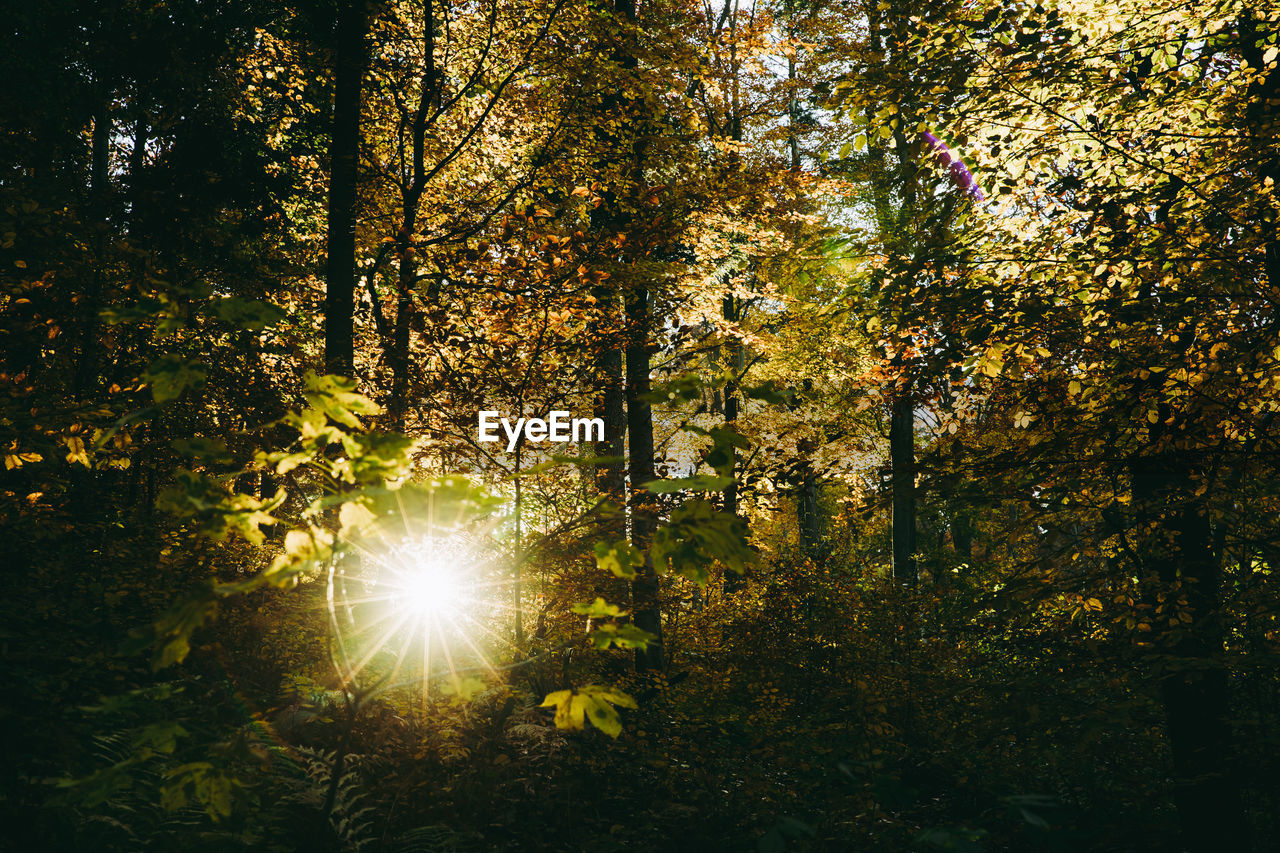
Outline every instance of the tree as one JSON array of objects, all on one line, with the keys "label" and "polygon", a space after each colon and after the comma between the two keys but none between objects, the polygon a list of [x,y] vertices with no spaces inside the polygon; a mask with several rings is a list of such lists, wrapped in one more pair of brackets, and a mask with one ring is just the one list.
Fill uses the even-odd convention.
[{"label": "tree", "polygon": [[339,0],[333,31],[333,71],[334,91],[333,118],[329,151],[330,169],[327,226],[324,362],[327,372],[350,376],[354,371],[354,320],[356,233],[355,213],[361,134],[361,97],[368,50],[366,40],[369,29],[369,13],[366,0]]},{"label": "tree", "polygon": [[917,51],[916,30],[947,32],[960,13],[956,4],[918,6],[908,3],[865,5],[866,34],[848,60],[856,70],[844,73],[828,93],[828,100],[849,122],[843,146],[826,168],[860,182],[864,192],[859,205],[874,227],[866,248],[877,260],[867,271],[859,307],[873,333],[881,335],[885,364],[884,384],[878,390],[887,408],[894,575],[910,588],[918,579],[916,426],[918,410],[938,399],[935,395],[957,353],[965,347],[965,336],[956,323],[971,297],[958,283],[957,273],[965,264],[957,236],[973,198],[982,194],[954,176],[956,159],[934,133],[952,105],[962,100],[963,84],[975,56],[946,44],[927,57]]},{"label": "tree", "polygon": [[[974,324],[990,333],[979,364],[1019,389],[1018,403],[1032,427],[1017,464],[1034,467],[1029,482],[1046,505],[1099,506],[1092,533],[1104,556],[1100,581],[1114,590],[1124,574],[1133,574],[1138,611],[1136,640],[1161,691],[1175,776],[1174,796],[1188,848],[1206,850],[1248,845],[1227,730],[1232,588],[1251,568],[1228,557],[1237,537],[1268,539],[1272,535],[1245,522],[1238,510],[1244,480],[1262,476],[1257,450],[1271,443],[1272,309],[1274,234],[1256,225],[1273,219],[1269,188],[1276,155],[1256,133],[1273,120],[1276,73],[1263,52],[1276,27],[1240,7],[1209,4],[1130,13],[1042,11],[1023,22],[999,5],[988,9],[978,31],[990,63],[975,77],[967,129],[999,172],[1005,216],[990,219],[1006,248],[985,247],[994,260],[987,310]],[[1040,70],[1031,78],[1022,64],[1033,58]]]}]

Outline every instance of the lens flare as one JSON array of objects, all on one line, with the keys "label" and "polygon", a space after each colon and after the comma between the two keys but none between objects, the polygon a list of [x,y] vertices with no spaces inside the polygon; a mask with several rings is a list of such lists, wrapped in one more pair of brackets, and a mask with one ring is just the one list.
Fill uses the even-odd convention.
[{"label": "lens flare", "polygon": [[345,682],[377,680],[390,686],[420,683],[425,703],[434,674],[447,674],[456,685],[461,673],[494,671],[489,653],[495,645],[511,645],[501,633],[501,622],[510,607],[501,603],[510,580],[485,557],[475,543],[460,536],[442,536],[391,542],[365,543],[360,549],[360,567],[346,578],[351,587],[335,593],[335,599],[349,617],[335,626]]},{"label": "lens flare", "polygon": [[389,605],[404,615],[409,622],[431,623],[451,619],[465,611],[469,602],[464,592],[464,582],[460,561],[447,555],[426,553],[424,548],[407,549],[398,565],[390,566],[385,582]]}]

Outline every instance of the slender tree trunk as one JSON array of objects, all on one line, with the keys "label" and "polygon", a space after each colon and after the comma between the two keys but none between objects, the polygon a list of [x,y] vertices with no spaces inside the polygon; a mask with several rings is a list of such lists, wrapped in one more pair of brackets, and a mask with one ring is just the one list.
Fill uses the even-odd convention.
[{"label": "slender tree trunk", "polygon": [[890,430],[890,451],[892,474],[892,544],[894,577],[907,586],[914,586],[917,580],[916,551],[916,512],[914,438],[914,406],[910,386],[899,389],[892,406]]},{"label": "slender tree trunk", "polygon": [[146,152],[150,129],[146,111],[140,108],[134,122],[132,148],[129,160],[129,174],[130,178],[129,197],[130,210],[129,217],[129,229],[132,237],[140,230],[144,206],[141,188],[141,175],[146,163]]},{"label": "slender tree trunk", "polygon": [[[592,327],[596,349],[594,363],[597,390],[594,402],[594,414],[603,421],[603,437],[593,445],[597,457],[613,457],[615,461],[596,463],[595,480],[599,495],[611,506],[601,520],[600,535],[605,541],[614,542],[626,539],[628,498],[626,488],[627,395],[624,378],[624,350],[627,344],[625,310],[618,286],[619,277],[612,282],[593,286],[592,291],[598,313]],[[619,183],[615,176],[624,173],[626,159],[634,154],[628,138],[631,119],[621,86],[602,93],[594,136],[600,148],[594,171],[601,194],[601,203],[590,212],[590,223],[601,247],[610,247],[610,237],[626,231],[627,221],[619,202]],[[609,600],[621,599],[631,592],[625,580],[599,576],[594,586],[597,593]],[[620,44],[613,49],[612,58],[620,67],[628,72],[636,66],[630,51]],[[624,0],[620,0],[614,7],[623,17],[631,18]],[[610,261],[621,261],[617,254],[605,248]]]},{"label": "slender tree trunk", "polygon": [[[723,15],[729,26],[729,49],[731,80],[730,103],[725,125],[728,137],[735,143],[742,143],[742,133],[739,67],[737,51],[737,3],[726,0]],[[726,427],[735,428],[739,413],[739,381],[745,366],[745,354],[741,340],[732,337],[725,346],[728,356],[728,375],[723,390],[724,419]],[[734,478],[723,491],[723,510],[738,515],[739,483],[737,479],[737,448],[730,445],[729,450],[728,475]],[[722,299],[722,318],[729,323],[737,323],[741,318],[741,303],[730,290]],[[741,590],[743,583],[741,576],[729,571],[724,578],[725,592],[732,593]],[[729,154],[729,172],[736,176],[742,166],[735,146]],[[731,282],[726,274],[726,285]]]},{"label": "slender tree trunk", "polygon": [[810,559],[819,560],[823,557],[822,519],[819,512],[818,501],[818,482],[816,473],[809,461],[805,460],[802,465],[799,481],[796,488],[797,516],[801,548],[802,552]]},{"label": "slender tree trunk", "polygon": [[410,137],[411,172],[402,188],[402,222],[396,239],[398,263],[396,318],[388,361],[392,371],[392,389],[389,410],[393,427],[402,432],[405,428],[410,395],[410,349],[413,319],[416,309],[414,302],[419,265],[415,247],[415,234],[423,196],[428,182],[426,159],[426,134],[429,113],[438,102],[440,92],[435,47],[434,4],[429,0],[424,7],[424,67],[419,102],[412,118]]},{"label": "slender tree trunk", "polygon": [[[790,157],[790,170],[794,173],[799,173],[801,165],[797,126],[800,118],[800,106],[796,85],[797,77],[796,52],[799,48],[793,42],[788,57],[788,82],[790,87],[788,94],[788,145]],[[789,40],[795,38],[794,17],[795,13],[793,0],[786,0],[784,7],[786,18],[786,32]]]},{"label": "slender tree trunk", "polygon": [[[913,367],[900,354],[893,362],[899,374],[891,406],[890,437],[890,462],[892,473],[892,569],[894,577],[907,586],[914,586],[917,580],[916,552],[916,511],[914,437]],[[872,196],[881,242],[893,268],[906,263],[909,276],[914,274],[909,221],[915,207],[917,192],[912,146],[900,126],[892,135],[894,157],[891,165],[886,147],[875,140],[868,140],[868,156],[873,166]],[[868,9],[869,62],[873,65],[895,62],[894,52],[906,43],[902,9],[874,6]],[[895,207],[890,188],[895,185],[901,188],[901,204]],[[867,121],[874,122],[873,108],[868,106]],[[909,315],[909,306],[902,306],[898,312]]]},{"label": "slender tree trunk", "polygon": [[[595,402],[595,414],[604,421],[604,440],[595,444],[596,456],[623,457],[626,451],[626,424],[623,354],[626,343],[624,311],[616,283],[595,285],[591,290],[600,314],[592,330],[598,347],[595,357],[598,392]],[[632,121],[628,103],[619,88],[602,94],[595,137],[601,149],[595,168],[603,201],[589,213],[591,225],[602,246],[608,246],[610,236],[626,231],[628,221],[619,203],[618,185],[610,177],[626,172],[624,159],[633,155],[629,131]],[[597,465],[597,484],[602,494],[618,508],[626,507],[625,471],[622,463]],[[630,50],[619,44],[612,52],[612,60],[627,73],[635,68],[636,62]],[[620,514],[607,528],[608,535],[621,539],[625,534],[625,518]],[[634,20],[634,7],[627,4],[630,0],[615,0],[615,11],[626,20]]]},{"label": "slender tree trunk", "polygon": [[[735,429],[739,413],[738,378],[744,367],[745,355],[741,341],[734,339],[727,343],[730,375],[723,388],[725,426]],[[729,446],[728,475],[735,479],[723,490],[723,507],[726,512],[738,515],[739,489],[736,447]],[[736,322],[739,318],[738,301],[731,293],[723,299],[723,316],[727,322]],[[724,578],[725,592],[730,593],[736,592],[743,587],[743,578],[735,572],[726,572]]]},{"label": "slender tree trunk", "polygon": [[[626,422],[622,348],[619,339],[617,294],[611,287],[597,286],[592,290],[603,316],[594,329],[594,337],[599,347],[595,358],[596,374],[600,389],[597,395],[594,414],[604,422],[603,440],[595,443],[595,456],[610,457],[620,460],[624,457]],[[625,472],[621,460],[609,463],[599,463],[596,467],[596,482],[599,493],[620,510],[625,506]],[[626,532],[620,512],[608,526],[610,538],[620,539]]]},{"label": "slender tree trunk", "polygon": [[407,412],[409,407],[409,352],[411,337],[411,326],[414,309],[413,294],[416,283],[416,267],[411,246],[406,246],[401,252],[397,284],[397,309],[389,360],[392,373],[392,388],[388,407],[392,428],[401,432],[405,429]]},{"label": "slender tree trunk", "polygon": [[516,451],[515,466],[514,504],[515,522],[515,565],[513,575],[513,587],[514,625],[515,643],[518,648],[524,645],[524,634],[522,600],[523,596],[523,571],[524,557],[522,513],[523,509],[522,496],[522,446],[518,446]]},{"label": "slender tree trunk", "polygon": [[626,396],[629,442],[629,465],[632,545],[646,553],[645,563],[638,571],[632,587],[634,620],[638,627],[655,635],[656,639],[644,650],[637,650],[635,663],[637,671],[660,671],[663,666],[662,630],[658,580],[649,552],[656,526],[657,505],[653,495],[644,488],[644,484],[655,479],[652,413],[648,397],[650,386],[649,334],[651,319],[648,289],[640,285],[633,285],[626,294],[627,334],[626,363]]},{"label": "slender tree trunk", "polygon": [[967,510],[963,508],[958,508],[953,512],[951,520],[951,532],[953,546],[958,560],[969,566],[972,562],[973,524]]},{"label": "slender tree trunk", "polygon": [[108,226],[109,182],[109,150],[112,121],[110,115],[111,100],[109,92],[102,91],[93,118],[93,130],[91,140],[91,171],[90,216],[94,229],[94,266],[89,279],[80,326],[80,356],[75,373],[75,395],[82,400],[98,381],[98,316],[102,307],[103,269],[105,262],[105,237]]},{"label": "slender tree trunk", "polygon": [[944,481],[942,497],[946,508],[953,549],[957,561],[968,566],[972,565],[974,529],[973,505],[975,490],[966,487],[967,477],[964,472],[963,461],[966,450],[963,440],[957,437],[950,446],[948,454],[954,461],[955,469],[952,481]]},{"label": "slender tree trunk", "polygon": [[360,108],[362,80],[366,59],[365,41],[369,26],[365,0],[343,0],[336,18],[336,47],[334,61],[335,98],[330,153],[331,167],[328,206],[328,228],[325,275],[326,282],[324,359],[326,372],[350,376],[354,373],[355,211],[360,123]]},{"label": "slender tree trunk", "polygon": [[[621,413],[616,376],[625,374],[624,398],[626,410],[629,491],[628,498],[632,545],[647,555],[631,585],[634,624],[656,636],[647,649],[636,651],[635,666],[638,672],[663,669],[662,630],[658,580],[649,552],[657,522],[657,503],[643,485],[655,478],[652,412],[647,396],[650,390],[649,336],[652,322],[648,287],[630,274],[616,278],[623,284],[625,363],[616,349],[604,344],[598,360],[603,386],[597,409],[606,422],[605,446],[617,450],[622,438],[613,426]],[[643,181],[641,147],[637,141],[638,100],[625,94],[627,88],[623,84],[602,97],[601,120],[597,135],[606,154],[598,164],[604,201],[592,214],[593,229],[625,235],[631,224],[628,210]],[[612,50],[612,60],[626,77],[634,74],[638,64],[630,34]],[[635,0],[614,0],[614,15],[629,24],[635,24]],[[618,489],[622,471],[611,471],[606,465],[600,476],[604,489]],[[609,296],[602,302],[605,326],[614,314],[615,297]]]},{"label": "slender tree trunk", "polygon": [[[818,560],[823,556],[822,523],[818,505],[818,478],[810,457],[802,461],[796,491],[796,508],[801,552],[810,559]],[[802,171],[798,133],[800,106],[796,84],[798,78],[795,52],[800,49],[793,44],[788,59],[788,81],[790,85],[787,108],[788,114],[788,147],[791,173],[798,175]],[[784,5],[787,21],[787,35],[790,40],[795,38],[794,18],[795,12],[793,0],[787,0]],[[802,445],[801,449],[808,456],[813,450]]]},{"label": "slender tree trunk", "polygon": [[[1194,495],[1194,475],[1178,449],[1136,458],[1131,464],[1133,502],[1142,534],[1137,544],[1145,573],[1156,577],[1166,591],[1176,588],[1186,597],[1189,622],[1166,634],[1160,658],[1160,688],[1174,768],[1174,797],[1186,847],[1195,853],[1250,849],[1239,783],[1229,769],[1228,694],[1227,672],[1222,660],[1225,635],[1221,614],[1222,571],[1213,549],[1210,521]],[[1159,441],[1158,429],[1153,429],[1153,444]]]}]

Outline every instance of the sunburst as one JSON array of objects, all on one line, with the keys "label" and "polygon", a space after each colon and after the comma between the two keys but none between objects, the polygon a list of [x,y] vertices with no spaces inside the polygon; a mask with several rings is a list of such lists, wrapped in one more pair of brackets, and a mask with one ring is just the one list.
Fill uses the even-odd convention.
[{"label": "sunburst", "polygon": [[[335,573],[330,580],[329,599],[343,685],[355,684],[364,675],[383,689],[410,686],[419,687],[424,709],[434,681],[445,675],[456,686],[467,673],[496,673],[495,652],[514,647],[504,630],[516,610],[510,601],[512,579],[495,558],[496,546],[488,537],[478,540],[460,531],[437,531],[431,535],[408,536],[397,541],[363,539],[355,547],[361,558],[359,567]],[[344,619],[335,618],[339,610],[347,615]]]}]

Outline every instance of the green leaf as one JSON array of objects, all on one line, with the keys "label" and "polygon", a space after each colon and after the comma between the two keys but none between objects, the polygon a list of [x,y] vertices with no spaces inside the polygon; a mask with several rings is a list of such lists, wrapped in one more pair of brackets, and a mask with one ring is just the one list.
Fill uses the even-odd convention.
[{"label": "green leaf", "polygon": [[595,696],[587,695],[585,699],[585,709],[587,717],[595,727],[610,737],[615,739],[621,732],[622,726],[620,717],[616,710],[608,703]]},{"label": "green leaf", "polygon": [[642,629],[631,623],[621,625],[611,624],[604,624],[592,631],[589,637],[596,649],[603,650],[613,646],[623,649],[646,649],[650,643],[657,639],[656,635]]},{"label": "green leaf", "polygon": [[182,454],[212,464],[222,464],[230,462],[233,458],[223,439],[195,436],[190,438],[175,439],[171,443],[171,448]]},{"label": "green leaf", "polygon": [[588,720],[598,729],[613,739],[621,733],[621,720],[614,706],[636,708],[634,699],[620,690],[594,685],[588,685],[574,690],[555,691],[546,697],[540,707],[555,707],[555,723],[558,728],[570,730],[580,730],[584,728],[584,720]]},{"label": "green leaf", "polygon": [[643,553],[623,540],[615,543],[597,542],[594,548],[597,564],[600,568],[605,569],[620,577],[631,579],[636,576],[636,568],[644,564],[644,558]]},{"label": "green leaf", "polygon": [[696,474],[690,477],[650,481],[644,484],[644,488],[655,494],[666,494],[689,490],[690,491],[717,492],[722,490],[732,484],[736,479],[731,476]]},{"label": "green leaf", "polygon": [[784,394],[779,392],[775,387],[773,383],[767,383],[755,386],[745,386],[741,389],[744,396],[753,399],[757,399],[770,404],[779,405],[787,403],[788,399]]},{"label": "green leaf", "polygon": [[281,489],[272,498],[260,500],[250,495],[230,492],[221,480],[204,473],[181,469],[174,474],[174,482],[162,492],[157,501],[158,507],[177,516],[194,522],[200,534],[216,541],[221,541],[230,533],[237,534],[250,543],[260,546],[264,538],[259,526],[276,524],[276,520],[270,513],[284,502],[286,495]]},{"label": "green leaf", "polygon": [[706,383],[699,377],[691,375],[656,385],[643,399],[653,404],[664,404],[670,402],[689,402],[701,398]]},{"label": "green leaf", "polygon": [[708,567],[716,561],[741,575],[747,564],[756,562],[758,558],[747,542],[745,522],[735,514],[722,511],[706,500],[689,500],[673,512],[668,523],[658,528],[655,534],[652,552],[655,569],[662,574],[670,572],[704,585],[709,577]]},{"label": "green leaf", "polygon": [[555,707],[554,721],[557,728],[571,730],[581,730],[583,726],[583,719],[584,711],[581,703],[574,704],[575,693],[571,690],[564,690],[551,693],[545,698],[539,707]]},{"label": "green leaf", "polygon": [[363,503],[354,501],[347,501],[342,503],[339,513],[340,534],[345,537],[369,528],[376,520],[374,513]]},{"label": "green leaf", "polygon": [[382,412],[381,407],[363,395],[356,393],[354,380],[334,375],[319,376],[309,370],[304,378],[306,389],[304,395],[310,405],[337,423],[352,429],[361,429],[360,415],[376,415]]},{"label": "green leaf", "polygon": [[202,387],[206,380],[207,372],[203,365],[176,354],[168,354],[157,359],[152,363],[144,374],[144,380],[151,385],[153,397],[157,403],[164,403],[180,397],[186,390]]},{"label": "green leaf", "polygon": [[153,670],[159,670],[183,661],[190,651],[190,639],[195,630],[216,616],[217,601],[211,584],[204,584],[197,592],[178,602],[156,620],[142,635],[154,649],[152,664]]},{"label": "green leaf", "polygon": [[314,458],[314,454],[309,451],[286,452],[282,451],[268,454],[261,454],[258,458],[259,462],[273,466],[278,474],[286,474]]},{"label": "green leaf", "polygon": [[597,597],[592,603],[577,603],[572,606],[572,612],[592,618],[609,618],[621,616],[625,613],[617,605],[609,604],[601,597]]},{"label": "green leaf", "polygon": [[216,317],[237,327],[251,331],[258,331],[281,322],[286,316],[282,309],[262,301],[233,296],[213,300],[208,307]]},{"label": "green leaf", "polygon": [[320,563],[332,556],[334,543],[332,534],[321,528],[312,526],[305,530],[292,530],[287,533],[285,539],[285,551],[274,559],[271,565],[261,576],[264,581],[278,587],[289,586],[296,582],[298,576],[311,570]]},{"label": "green leaf", "polygon": [[134,748],[140,750],[148,750],[163,754],[172,754],[176,747],[177,739],[188,736],[188,732],[177,722],[172,720],[166,720],[153,723],[144,727],[134,739],[133,744]]},{"label": "green leaf", "polygon": [[231,816],[234,789],[243,785],[208,762],[191,762],[168,771],[165,775],[166,781],[161,790],[161,806],[170,811],[185,807],[192,800],[202,805],[207,814],[214,822]]}]

